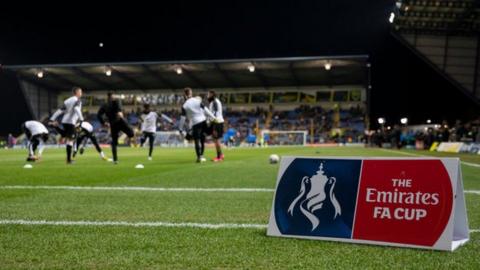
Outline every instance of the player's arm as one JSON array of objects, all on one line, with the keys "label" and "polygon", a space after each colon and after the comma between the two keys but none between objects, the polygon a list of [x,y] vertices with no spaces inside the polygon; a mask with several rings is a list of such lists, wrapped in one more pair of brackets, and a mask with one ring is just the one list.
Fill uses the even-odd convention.
[{"label": "player's arm", "polygon": [[66,108],[64,104],[61,108],[57,109],[57,111],[51,116],[49,120],[49,124],[53,124],[59,116],[63,113],[64,113],[64,112]]},{"label": "player's arm", "polygon": [[173,120],[169,117],[166,115],[162,113],[161,113],[159,116],[157,112],[156,115],[157,113],[157,118],[161,118],[160,117],[164,120],[170,123],[171,124],[173,124]]},{"label": "player's arm", "polygon": [[184,130],[184,127],[186,119],[186,112],[184,108],[182,106],[182,110],[180,119],[178,127],[179,130],[182,131]]},{"label": "player's arm", "polygon": [[217,120],[216,116],[206,107],[202,104],[200,105],[202,109],[203,109],[205,114],[209,117],[215,121]]},{"label": "player's arm", "polygon": [[74,110],[78,117],[80,121],[80,122],[84,121],[83,114],[81,110],[81,102],[82,101],[78,100],[74,107]]},{"label": "player's arm", "polygon": [[124,117],[124,115],[122,111],[122,107],[119,101],[117,100],[115,100],[114,103],[116,113],[119,119],[123,119]]},{"label": "player's arm", "polygon": [[104,115],[106,114],[106,111],[104,106],[101,106],[97,113],[97,118],[99,122],[103,125],[107,124],[106,123],[104,119]]}]

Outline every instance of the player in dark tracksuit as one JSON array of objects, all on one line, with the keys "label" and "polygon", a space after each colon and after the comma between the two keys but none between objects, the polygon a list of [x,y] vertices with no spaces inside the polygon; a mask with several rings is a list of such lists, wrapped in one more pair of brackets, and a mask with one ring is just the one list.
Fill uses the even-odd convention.
[{"label": "player in dark tracksuit", "polygon": [[[112,93],[107,93],[107,103],[101,106],[97,114],[98,119],[105,127],[110,127],[111,135],[111,144],[113,160],[114,164],[118,164],[117,150],[119,134],[121,132],[123,132],[130,138],[134,137],[134,132],[127,122],[124,118],[120,101],[114,98]],[[105,115],[108,121],[105,121],[104,117]]]}]

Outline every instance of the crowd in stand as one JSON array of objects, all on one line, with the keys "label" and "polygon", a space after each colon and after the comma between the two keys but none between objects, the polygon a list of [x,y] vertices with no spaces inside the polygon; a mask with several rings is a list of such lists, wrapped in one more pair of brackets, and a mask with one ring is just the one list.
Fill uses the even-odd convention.
[{"label": "crowd in stand", "polygon": [[[291,110],[275,110],[272,105],[270,108],[264,108],[258,107],[251,110],[236,110],[226,109],[224,113],[226,121],[225,129],[229,135],[235,134],[233,139],[237,142],[245,142],[254,140],[261,130],[290,131],[308,131],[307,141],[315,143],[338,142],[360,142],[364,140],[365,121],[364,116],[364,112],[360,107],[355,107],[346,110],[338,108],[334,109],[325,109],[319,106],[311,106],[303,105]],[[126,116],[129,123],[133,126],[138,126],[140,122],[141,110],[139,109],[127,111]],[[96,120],[96,114],[87,114],[87,120],[91,122],[95,129],[98,130],[100,140],[107,138],[106,131],[102,130],[100,123]],[[174,120],[180,118],[180,111],[171,109],[158,111],[167,115]],[[162,122],[157,131],[172,131],[176,130],[176,125]],[[230,138],[226,136],[224,140],[226,142]]]},{"label": "crowd in stand", "polygon": [[[458,119],[452,126],[445,121],[440,124],[431,124],[419,126],[412,126],[396,125],[392,127],[383,127],[377,130],[366,130],[365,123],[365,111],[359,107],[353,107],[349,109],[343,109],[339,108],[327,109],[317,106],[302,105],[292,110],[277,110],[272,106],[268,108],[257,107],[251,110],[235,110],[227,109],[224,113],[226,119],[224,143],[237,145],[243,142],[250,145],[257,143],[261,140],[273,140],[269,137],[257,138],[261,130],[284,131],[307,131],[307,143],[365,143],[371,146],[399,148],[406,147],[412,147],[428,149],[435,142],[465,142],[480,143],[480,119],[463,123]],[[101,143],[108,143],[108,130],[104,129],[98,121],[95,114],[86,112],[86,118],[94,127],[98,138]],[[157,131],[173,131],[177,130],[175,120],[180,119],[180,111],[173,109],[159,111],[174,119],[174,124],[162,122]],[[131,126],[138,127],[140,124],[141,108],[126,112],[126,118]],[[20,142],[10,134],[4,143],[10,146]],[[56,144],[54,136],[51,142]]]},{"label": "crowd in stand", "polygon": [[443,124],[432,124],[419,127],[421,128],[416,128],[396,125],[392,128],[382,128],[376,131],[370,133],[367,137],[367,142],[372,146],[394,147],[398,148],[407,147],[412,147],[429,149],[434,142],[455,142],[480,143],[480,118],[473,121],[463,123],[459,119],[451,127],[446,120],[441,123]]}]

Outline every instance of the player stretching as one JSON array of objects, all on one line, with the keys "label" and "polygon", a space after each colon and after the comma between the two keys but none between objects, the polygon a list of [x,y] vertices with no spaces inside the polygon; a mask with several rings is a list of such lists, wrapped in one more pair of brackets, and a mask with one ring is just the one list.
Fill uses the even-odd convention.
[{"label": "player stretching", "polygon": [[149,151],[148,160],[152,160],[152,155],[157,126],[157,121],[160,117],[169,122],[170,123],[174,123],[171,119],[163,113],[159,116],[157,112],[152,111],[149,104],[144,104],[144,110],[142,115],[140,119],[142,120],[141,129],[142,132],[141,143],[142,148],[147,139],[149,140]]},{"label": "player stretching", "polygon": [[182,133],[184,132],[183,127],[187,118],[192,131],[192,136],[194,140],[195,145],[195,149],[197,157],[197,163],[204,162],[207,160],[203,157],[205,145],[205,135],[207,131],[206,115],[215,121],[216,121],[216,117],[211,113],[209,109],[205,107],[202,103],[201,97],[193,97],[192,88],[185,88],[184,93],[185,100],[186,100],[182,106],[182,113],[179,125],[179,128]]},{"label": "player stretching", "polygon": [[224,156],[222,152],[221,147],[220,139],[223,138],[224,128],[224,121],[223,116],[222,105],[221,101],[217,97],[216,92],[211,89],[208,93],[207,98],[209,102],[209,107],[210,111],[215,115],[216,121],[212,120],[210,128],[211,128],[211,132],[214,142],[216,149],[217,156],[212,160],[215,162],[224,161]]},{"label": "player stretching", "polygon": [[80,124],[76,142],[73,154],[73,157],[75,157],[78,151],[82,155],[84,151],[85,146],[89,138],[92,143],[100,155],[102,159],[107,160],[107,159],[99,144],[93,131],[93,126],[89,123],[85,121]]},{"label": "player stretching", "polygon": [[[33,162],[40,158],[44,149],[40,142],[42,141],[45,143],[48,139],[48,135],[49,133],[46,127],[40,122],[31,120],[33,121],[27,121],[22,125],[22,129],[24,132],[28,140],[28,148],[29,152],[28,154],[27,161],[31,161]],[[35,153],[39,144],[40,146],[38,153],[38,158]]]},{"label": "player stretching", "polygon": [[[98,119],[106,128],[110,127],[111,139],[111,145],[114,165],[118,163],[117,150],[118,140],[120,132],[124,132],[130,139],[134,136],[134,132],[132,128],[128,124],[124,118],[121,105],[119,101],[113,97],[113,93],[109,92],[107,95],[107,101],[99,110],[97,114]],[[104,120],[104,114],[107,118],[108,122]]]},{"label": "player stretching", "polygon": [[[81,109],[82,104],[81,103],[82,89],[79,87],[72,87],[73,96],[65,100],[63,106],[54,113],[50,119],[50,123],[56,127],[62,137],[66,138],[66,144],[67,164],[72,164],[72,153],[74,142],[76,136],[75,127],[78,121],[83,121],[83,117]],[[59,128],[56,120],[62,113],[63,115],[61,122],[62,124],[62,128]]]}]

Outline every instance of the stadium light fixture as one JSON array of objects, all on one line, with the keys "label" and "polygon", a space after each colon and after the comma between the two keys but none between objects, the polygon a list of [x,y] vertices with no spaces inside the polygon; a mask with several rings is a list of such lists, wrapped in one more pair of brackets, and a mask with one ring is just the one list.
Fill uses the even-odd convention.
[{"label": "stadium light fixture", "polygon": [[176,67],[178,68],[175,68],[176,73],[179,75],[180,75],[184,72],[183,71],[181,67]]},{"label": "stadium light fixture", "polygon": [[332,63],[329,61],[327,61],[324,66],[327,71],[331,69],[332,67]]},{"label": "stadium light fixture", "polygon": [[382,118],[378,118],[377,120],[380,125],[386,124],[384,123],[386,122],[385,118],[381,117]]},{"label": "stadium light fixture", "polygon": [[389,20],[390,23],[393,23],[395,18],[395,13],[393,12],[391,12],[388,20]]},{"label": "stadium light fixture", "polygon": [[110,67],[106,67],[105,70],[105,75],[109,77],[112,75],[112,69]]},{"label": "stadium light fixture", "polygon": [[408,118],[404,117],[400,119],[401,124],[406,125],[408,122]]},{"label": "stadium light fixture", "polygon": [[44,77],[44,73],[43,70],[39,70],[36,75],[37,77],[41,79],[42,78]]},{"label": "stadium light fixture", "polygon": [[429,124],[431,124],[431,119],[427,119],[426,123]]},{"label": "stadium light fixture", "polygon": [[100,48],[104,47],[104,43],[102,42],[100,42],[99,45]]},{"label": "stadium light fixture", "polygon": [[255,70],[255,66],[253,64],[249,64],[251,65],[248,65],[248,69],[250,72],[254,72]]}]

